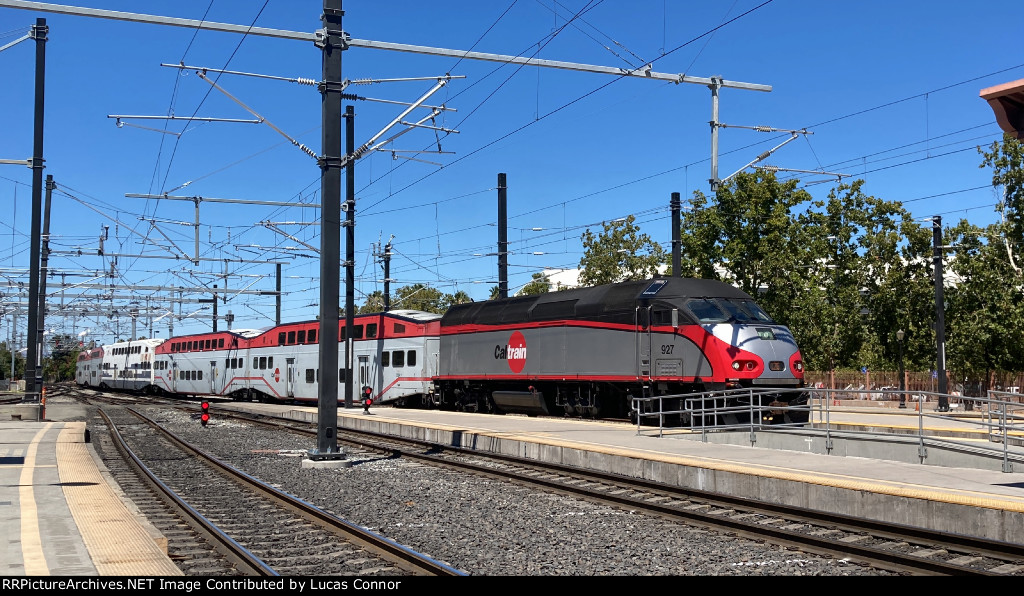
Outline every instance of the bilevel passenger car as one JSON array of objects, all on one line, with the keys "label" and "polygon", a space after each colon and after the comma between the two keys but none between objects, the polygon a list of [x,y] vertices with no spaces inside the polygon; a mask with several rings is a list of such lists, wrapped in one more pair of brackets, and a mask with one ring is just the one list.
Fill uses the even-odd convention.
[{"label": "bilevel passenger car", "polygon": [[76,362],[76,384],[82,387],[87,387],[98,388],[102,366],[102,361],[104,350],[104,346],[99,346],[88,349],[79,352]]},{"label": "bilevel passenger car", "polygon": [[121,390],[137,392],[148,391],[153,387],[154,381],[156,349],[166,340],[160,339],[141,339],[125,342],[120,342],[91,349],[80,353],[76,363],[76,380],[79,385],[102,390],[106,389]]},{"label": "bilevel passenger car", "polygon": [[[750,388],[798,389],[805,383],[802,359],[792,333],[762,310],[751,296],[728,284],[704,279],[658,278],[452,306],[441,320],[440,367],[432,405],[482,411],[578,415],[600,418],[628,417],[633,398]],[[761,403],[806,404],[806,393],[796,391],[777,393]],[[749,392],[727,392],[720,400],[720,405],[734,406],[749,403]],[[687,410],[685,400],[666,399],[661,411]],[[688,415],[682,414],[665,424],[688,424]]]},{"label": "bilevel passenger car", "polygon": [[[188,395],[208,395],[247,400],[317,402],[320,378],[319,363],[318,321],[279,325],[263,331],[247,330],[199,334],[171,338],[157,352],[157,387],[165,393]],[[441,315],[408,310],[397,310],[384,313],[355,316],[353,328],[353,369],[356,380],[353,396],[358,399],[362,387],[371,387],[374,403],[401,403],[412,398],[419,402],[428,391],[437,365],[438,322]],[[340,401],[344,400],[345,327],[343,323],[339,330],[339,361],[342,365],[337,374]]]}]

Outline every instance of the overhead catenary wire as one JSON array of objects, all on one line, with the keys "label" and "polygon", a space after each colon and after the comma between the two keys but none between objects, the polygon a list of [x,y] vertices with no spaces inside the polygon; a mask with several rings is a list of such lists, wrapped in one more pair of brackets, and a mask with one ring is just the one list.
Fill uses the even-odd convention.
[{"label": "overhead catenary wire", "polygon": [[[565,202],[564,201],[560,201],[560,204],[564,205]],[[539,211],[545,208],[539,208],[541,209],[537,209],[534,211]],[[936,137],[932,137],[933,140]],[[440,254],[440,251],[437,252]],[[435,208],[436,210],[436,205]],[[934,150],[934,147],[933,148]]]}]

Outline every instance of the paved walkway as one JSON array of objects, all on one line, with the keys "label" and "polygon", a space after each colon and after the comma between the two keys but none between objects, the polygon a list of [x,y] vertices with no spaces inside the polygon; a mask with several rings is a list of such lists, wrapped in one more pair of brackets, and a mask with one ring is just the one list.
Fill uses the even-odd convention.
[{"label": "paved walkway", "polygon": [[170,576],[183,574],[166,554],[166,542],[149,524],[126,505],[101,471],[99,462],[86,440],[86,423],[79,421],[0,421],[0,575],[15,576]]}]

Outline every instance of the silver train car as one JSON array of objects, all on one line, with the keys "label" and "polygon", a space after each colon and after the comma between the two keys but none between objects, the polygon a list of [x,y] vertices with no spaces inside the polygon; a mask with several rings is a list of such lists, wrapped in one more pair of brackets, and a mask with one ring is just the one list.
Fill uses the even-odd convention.
[{"label": "silver train car", "polygon": [[141,339],[125,342],[120,342],[95,348],[81,352],[76,362],[76,381],[79,385],[101,390],[109,389],[136,392],[149,391],[154,385],[154,365],[156,350],[166,340],[160,339]]},{"label": "silver train car", "polygon": [[[169,394],[222,397],[244,400],[295,402],[317,402],[319,397],[319,323],[314,321],[278,325],[265,330],[240,330],[180,336],[166,341],[157,352],[154,381],[156,390]],[[361,398],[366,387],[374,403],[402,405],[408,401],[420,402],[429,391],[436,371],[439,322],[441,315],[409,310],[355,316],[353,328],[353,397]],[[344,401],[345,374],[343,366],[328,378],[338,379],[340,403]],[[339,329],[339,363],[345,363],[345,325]]]}]

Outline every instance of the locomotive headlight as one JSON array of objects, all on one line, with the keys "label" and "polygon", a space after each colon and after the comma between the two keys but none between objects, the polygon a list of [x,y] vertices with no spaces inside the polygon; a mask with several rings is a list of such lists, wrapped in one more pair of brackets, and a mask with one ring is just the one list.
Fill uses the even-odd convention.
[{"label": "locomotive headlight", "polygon": [[741,363],[738,361],[734,361],[732,364],[732,368],[735,370],[739,371],[741,368]]},{"label": "locomotive headlight", "polygon": [[800,360],[796,360],[793,364],[793,368],[798,372],[803,372],[804,368],[803,362]]}]

